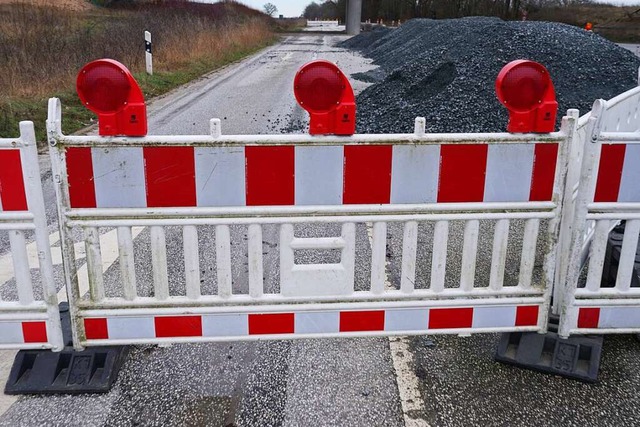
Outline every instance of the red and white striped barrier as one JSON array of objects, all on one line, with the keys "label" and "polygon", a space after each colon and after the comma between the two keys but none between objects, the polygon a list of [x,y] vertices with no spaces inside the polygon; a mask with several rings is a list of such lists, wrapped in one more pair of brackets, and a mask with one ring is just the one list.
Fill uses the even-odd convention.
[{"label": "red and white striped barrier", "polygon": [[611,145],[603,145],[601,151],[594,197],[594,202],[610,202],[629,203],[633,202],[640,203],[640,145],[634,144],[613,144]]},{"label": "red and white striped barrier", "polygon": [[241,206],[376,204],[411,204],[461,202],[510,202],[551,201],[558,151],[558,143],[470,144],[415,145],[330,145],[312,146],[308,143],[278,146],[251,146],[251,137],[238,137],[234,147],[200,147],[184,146],[162,147],[76,147],[67,149],[66,160],[71,208],[224,207]]},{"label": "red and white striped barrier", "polygon": [[24,183],[20,149],[2,149],[0,152],[0,212],[21,211],[28,211],[26,192]]},{"label": "red and white striped barrier", "polygon": [[[51,99],[48,125],[54,174],[61,175],[57,187],[66,265],[78,347],[113,343],[211,341],[228,339],[283,338],[440,333],[467,333],[545,330],[555,266],[556,247],[568,152],[565,142],[574,117],[566,118],[561,132],[546,134],[425,134],[423,118],[417,120],[414,134],[333,136],[287,135],[226,136],[220,134],[219,121],[212,120],[212,135],[127,137],[63,136],[60,130],[60,104]],[[102,268],[99,228],[117,227],[121,282],[120,297],[107,297]],[[266,292],[262,227],[274,223],[279,229],[279,271],[277,291]],[[168,273],[167,227],[181,228],[185,294],[174,296]],[[76,227],[84,230],[91,297],[81,300],[69,230]],[[461,267],[457,287],[447,282],[450,221],[464,221]],[[387,265],[387,223],[399,223],[403,228],[399,283],[390,282]],[[486,283],[477,283],[476,267],[481,220],[494,223],[490,267]],[[151,261],[148,278],[136,277],[136,247],[130,227],[150,227]],[[245,227],[247,283],[234,283],[233,225]],[[419,222],[434,224],[434,239],[426,243],[432,253],[431,272],[418,271]],[[294,224],[337,224],[341,230],[337,237],[300,237],[294,231]],[[335,250],[341,260],[332,263],[300,264],[295,252]],[[207,280],[201,277],[201,261],[204,256],[215,257],[216,283],[214,291],[204,291]],[[370,256],[357,249],[358,222],[365,225],[371,248]],[[507,277],[509,244],[520,252],[518,272]],[[370,282],[356,285],[356,265],[370,265]],[[204,255],[200,237],[215,240],[215,255]],[[417,288],[418,275],[428,274],[428,288]],[[153,293],[139,290],[139,281],[153,282]],[[544,256],[544,266],[536,265],[536,254]],[[199,227],[208,225],[216,228],[199,231]],[[517,231],[509,225],[518,220]]]},{"label": "red and white striped barrier", "polygon": [[430,307],[358,310],[321,310],[278,312],[247,312],[194,315],[177,315],[84,317],[84,325],[87,342],[91,344],[106,340],[122,343],[185,338],[203,338],[214,340],[260,338],[266,336],[274,338],[297,338],[319,336],[346,336],[362,334],[418,334],[486,332],[506,330],[530,330],[539,328],[540,305],[502,305],[498,306],[456,307]]},{"label": "red and white striped barrier", "polygon": [[[0,234],[5,232],[9,235],[10,253],[0,255],[0,285],[9,288],[9,294],[17,294],[17,301],[0,300],[0,348],[45,349],[62,350],[63,344],[50,249],[48,232],[33,123],[29,122],[20,122],[21,137],[17,138],[0,139]],[[33,230],[38,256],[38,266],[30,265],[27,250],[27,231]],[[37,299],[33,289],[32,270],[36,268],[42,287],[43,298]],[[8,279],[13,279],[6,283],[1,283]]]},{"label": "red and white striped barrier", "polygon": [[36,345],[47,349],[49,341],[47,331],[47,325],[46,321],[0,321],[0,345],[21,347],[24,345]]},{"label": "red and white striped barrier", "polygon": [[636,331],[640,329],[640,305],[632,306],[620,305],[622,306],[586,307],[579,307],[578,311],[577,328],[589,330],[600,330],[602,329],[614,331],[616,330],[625,332]]},{"label": "red and white striped barrier", "polygon": [[[634,285],[640,272],[637,258],[640,230],[640,85],[608,101],[598,100],[589,114],[585,129],[580,133],[584,150],[575,205],[575,213],[572,219],[573,235],[569,261],[566,267],[566,285],[557,288],[561,291],[561,311],[564,315],[560,319],[559,333],[564,337],[574,333],[627,333],[640,332],[640,289]],[[622,220],[625,224],[621,245],[616,248],[609,242],[611,230]],[[606,263],[616,275],[604,274]],[[586,280],[581,278],[583,269],[586,269]]]}]

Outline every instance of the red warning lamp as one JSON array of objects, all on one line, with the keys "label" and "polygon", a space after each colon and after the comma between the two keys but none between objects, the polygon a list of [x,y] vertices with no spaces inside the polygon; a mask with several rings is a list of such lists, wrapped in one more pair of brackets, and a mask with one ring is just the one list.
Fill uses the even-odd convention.
[{"label": "red warning lamp", "polygon": [[509,63],[502,68],[496,80],[496,91],[498,99],[509,111],[509,119],[507,130],[512,133],[546,133],[554,131],[558,105],[556,100],[554,87],[547,69],[539,63],[527,60],[517,60]]},{"label": "red warning lamp", "polygon": [[136,81],[128,69],[122,64],[117,61],[109,59],[101,59],[86,64],[80,71],[77,78],[77,91],[80,99],[85,106],[98,115],[99,125],[99,134],[103,136],[123,135],[128,136],[143,136],[147,134],[146,106],[142,92]]},{"label": "red warning lamp", "polygon": [[336,65],[326,60],[315,60],[301,67],[294,78],[294,91],[297,102],[310,114],[310,134],[315,135],[331,134],[340,135],[353,135],[355,131],[355,119],[356,109],[354,93],[348,80]]}]

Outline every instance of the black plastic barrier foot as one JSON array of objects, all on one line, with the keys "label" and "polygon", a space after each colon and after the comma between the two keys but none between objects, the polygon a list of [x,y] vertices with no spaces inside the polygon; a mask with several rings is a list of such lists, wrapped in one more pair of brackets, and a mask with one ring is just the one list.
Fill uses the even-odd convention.
[{"label": "black plastic barrier foot", "polygon": [[503,333],[494,359],[499,362],[551,374],[559,375],[587,382],[597,382],[602,346],[602,336],[573,336],[567,339],[562,339],[556,334],[557,320],[553,315],[550,321],[550,331],[546,334],[541,334],[534,332],[523,332]]},{"label": "black plastic barrier foot", "polygon": [[109,391],[116,380],[120,369],[128,354],[128,347],[124,346],[96,347],[88,348],[83,351],[75,351],[71,346],[71,337],[68,307],[67,303],[60,303],[60,309],[64,338],[66,347],[63,351],[55,353],[49,350],[21,350],[17,354],[5,388],[5,394],[66,394],[89,393],[104,393]]}]

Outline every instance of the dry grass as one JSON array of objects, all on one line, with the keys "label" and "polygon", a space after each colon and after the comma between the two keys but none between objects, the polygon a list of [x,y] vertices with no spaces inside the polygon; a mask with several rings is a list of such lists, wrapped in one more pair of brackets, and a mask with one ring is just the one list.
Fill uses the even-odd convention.
[{"label": "dry grass", "polygon": [[0,0],[0,5],[7,4],[16,4],[20,3],[29,5],[42,6],[53,7],[75,11],[87,11],[93,8],[92,4],[87,0],[59,0],[55,1],[47,0]]},{"label": "dry grass", "polygon": [[40,96],[69,87],[81,66],[92,60],[105,57],[116,59],[128,66],[133,72],[142,70],[144,66],[144,51],[143,32],[148,29],[152,34],[154,45],[154,69],[160,72],[179,69],[197,61],[219,62],[230,52],[262,44],[272,36],[268,21],[259,17],[248,17],[234,12],[232,6],[224,5],[208,14],[197,13],[188,6],[166,7],[149,6],[139,10],[111,10],[99,9],[83,13],[58,8],[30,6],[24,3],[0,7],[0,92],[11,98]]},{"label": "dry grass", "polygon": [[605,4],[571,4],[564,7],[550,7],[534,10],[529,14],[530,19],[562,22],[572,25],[583,27],[588,21],[594,25],[594,31],[603,36],[613,41],[622,42],[640,43],[640,5],[622,7]]},{"label": "dry grass", "polygon": [[[84,11],[54,7],[38,6],[25,2],[8,5],[0,4],[0,135],[13,134],[19,120],[35,120],[37,125],[48,96],[60,96],[75,103],[74,84],[78,70],[89,61],[101,58],[113,58],[125,64],[141,81],[143,89],[147,95],[158,94],[264,46],[273,41],[272,20],[261,13],[236,3],[200,4],[181,1],[166,1],[161,4],[145,4],[141,6],[116,9],[92,7]],[[149,79],[144,73],[144,41],[143,34],[146,29],[153,34],[154,76]],[[80,128],[87,115],[78,111],[78,120],[67,132]],[[41,3],[55,0],[36,0]]]}]

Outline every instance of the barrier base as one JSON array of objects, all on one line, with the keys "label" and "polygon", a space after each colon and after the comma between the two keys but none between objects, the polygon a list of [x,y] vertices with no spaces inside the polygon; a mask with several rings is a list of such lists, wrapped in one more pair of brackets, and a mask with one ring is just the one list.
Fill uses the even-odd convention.
[{"label": "barrier base", "polygon": [[72,346],[69,315],[67,303],[60,303],[60,309],[65,346],[63,351],[55,353],[49,350],[20,350],[16,356],[5,389],[5,394],[13,395],[20,394],[58,394],[103,393],[108,392],[117,378],[120,369],[128,354],[128,347],[124,346],[94,347],[88,348],[83,351],[75,351]]},{"label": "barrier base", "polygon": [[533,332],[523,332],[503,333],[495,357],[495,361],[537,371],[571,378],[586,382],[596,382],[597,380],[600,363],[603,336],[573,336],[567,339],[560,338],[557,334],[557,317],[551,315],[549,331],[546,335]]}]

